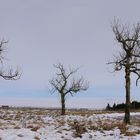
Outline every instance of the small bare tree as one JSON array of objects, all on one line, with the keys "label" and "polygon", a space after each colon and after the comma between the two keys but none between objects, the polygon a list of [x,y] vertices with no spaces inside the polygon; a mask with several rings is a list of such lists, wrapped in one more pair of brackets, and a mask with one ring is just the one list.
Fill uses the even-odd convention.
[{"label": "small bare tree", "polygon": [[0,70],[0,77],[4,78],[6,80],[18,80],[20,78],[21,74],[22,73],[18,70],[20,69],[18,69],[15,71],[14,72],[12,68],[11,68],[6,72],[7,71],[3,70],[3,59],[4,59],[3,55],[2,55],[4,51],[6,46],[4,45],[8,43],[7,41],[2,40],[0,43],[0,61],[2,65],[1,69]]},{"label": "small bare tree", "polygon": [[85,83],[84,79],[82,78],[84,77],[82,77],[78,79],[76,79],[72,77],[74,73],[75,74],[78,70],[79,69],[73,69],[69,67],[69,69],[68,70],[64,68],[63,64],[59,63],[58,65],[54,65],[54,67],[59,71],[56,73],[56,77],[55,77],[51,80],[49,81],[53,88],[52,89],[53,92],[57,91],[60,95],[61,99],[61,107],[62,105],[61,111],[61,115],[65,115],[65,97],[67,94],[71,94],[73,97],[73,93],[74,94],[83,90],[84,91],[88,89],[88,83]]},{"label": "small bare tree", "polygon": [[119,22],[117,21],[115,21],[112,27],[113,31],[115,35],[115,37],[117,41],[120,45],[121,47],[121,51],[117,57],[115,57],[114,61],[109,63],[110,64],[114,64],[114,71],[119,71],[123,69],[124,69],[125,73],[125,79],[126,97],[126,101],[125,114],[124,121],[126,124],[130,123],[130,88],[131,82],[130,84],[131,78],[131,73],[133,73],[137,75],[136,86],[140,77],[140,24],[139,22],[136,24],[131,28],[127,27],[129,26],[119,24]]}]

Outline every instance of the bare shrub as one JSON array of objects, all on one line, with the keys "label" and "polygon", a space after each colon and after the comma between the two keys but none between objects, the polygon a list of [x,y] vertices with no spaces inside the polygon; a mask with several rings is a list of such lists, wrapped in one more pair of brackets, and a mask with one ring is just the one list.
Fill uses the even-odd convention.
[{"label": "bare shrub", "polygon": [[72,125],[71,127],[74,131],[73,135],[74,133],[74,137],[80,137],[81,138],[83,133],[87,132],[87,130],[85,124],[82,123],[77,121],[78,120],[75,120]]}]

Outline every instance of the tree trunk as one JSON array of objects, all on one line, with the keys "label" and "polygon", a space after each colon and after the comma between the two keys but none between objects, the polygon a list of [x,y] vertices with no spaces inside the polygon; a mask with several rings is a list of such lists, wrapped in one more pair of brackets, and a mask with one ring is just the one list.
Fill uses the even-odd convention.
[{"label": "tree trunk", "polygon": [[126,99],[125,112],[124,123],[129,124],[130,122],[130,73],[129,68],[127,68],[125,69],[125,73],[126,87],[125,85],[126,91]]},{"label": "tree trunk", "polygon": [[61,115],[65,115],[65,95],[61,94]]}]

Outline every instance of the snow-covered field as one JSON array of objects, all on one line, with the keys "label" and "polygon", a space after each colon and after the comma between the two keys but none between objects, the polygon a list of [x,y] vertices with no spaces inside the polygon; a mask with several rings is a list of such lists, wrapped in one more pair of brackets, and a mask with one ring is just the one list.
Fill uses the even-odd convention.
[{"label": "snow-covered field", "polygon": [[85,111],[70,111],[66,113],[69,115],[61,116],[59,110],[32,109],[20,109],[12,108],[7,110],[1,109],[0,110],[0,140],[120,140],[140,140],[140,113],[131,113],[132,124],[126,126],[122,123],[123,119],[124,113],[109,113],[105,112]]}]

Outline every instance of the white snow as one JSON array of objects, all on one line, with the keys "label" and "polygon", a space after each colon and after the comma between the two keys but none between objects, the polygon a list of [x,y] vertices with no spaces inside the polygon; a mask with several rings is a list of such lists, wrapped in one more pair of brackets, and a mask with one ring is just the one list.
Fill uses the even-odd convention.
[{"label": "white snow", "polygon": [[[1,109],[0,112],[0,140],[121,140],[140,140],[140,134],[136,132],[140,132],[140,124],[133,124],[126,126],[129,133],[134,132],[134,135],[130,136],[125,134],[121,132],[121,128],[119,128],[119,125],[121,125],[123,119],[124,113],[106,113],[96,114],[91,112],[83,114],[73,115],[69,113],[69,114],[64,116],[60,116],[58,111],[56,110],[50,111],[52,110],[26,109],[13,109],[5,110]],[[135,112],[137,113],[131,113],[132,119],[133,117],[136,122],[135,118],[140,118],[140,112]],[[117,125],[113,127],[114,123],[118,124]],[[139,122],[139,120],[136,121]]]}]

